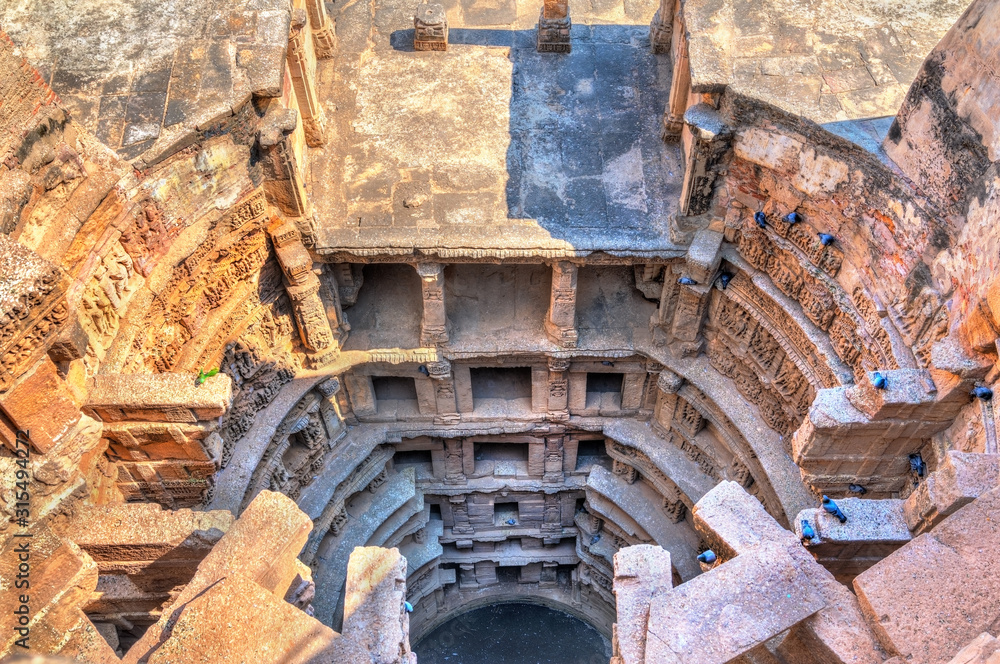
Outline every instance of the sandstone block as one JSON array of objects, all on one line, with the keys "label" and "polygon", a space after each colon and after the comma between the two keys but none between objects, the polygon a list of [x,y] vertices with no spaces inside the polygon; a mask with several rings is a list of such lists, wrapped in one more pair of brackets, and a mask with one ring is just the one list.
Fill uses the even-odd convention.
[{"label": "sandstone block", "polygon": [[378,547],[356,547],[351,555],[348,565],[345,593],[343,632],[346,637],[360,644],[368,650],[373,664],[395,664],[410,654],[409,637],[409,618],[403,607],[406,593],[406,561],[397,549],[385,549]]},{"label": "sandstone block", "polygon": [[[66,382],[58,375],[56,367],[52,361],[46,358],[14,388],[0,396],[0,409],[17,429],[30,432],[30,440],[35,451],[45,453],[52,449],[81,416],[80,406]],[[14,437],[5,433],[3,441],[11,450],[15,449]]]},{"label": "sandstone block", "polygon": [[748,651],[795,625],[825,606],[825,602],[813,589],[803,568],[805,563],[793,559],[782,545],[763,544],[753,552],[741,555],[668,592],[660,592],[651,599],[646,657],[648,662],[682,662],[686,664],[723,664]]},{"label": "sandstone block", "polygon": [[993,489],[951,515],[929,533],[925,533],[857,577],[853,583],[862,608],[883,645],[893,654],[899,655],[916,664],[946,661],[955,655],[961,647],[994,624],[1000,614],[1000,575],[996,574],[994,552],[1000,549],[1000,521],[996,517],[1000,504],[1000,489]]},{"label": "sandstone block", "polygon": [[948,664],[995,664],[1000,663],[1000,641],[986,631],[974,639],[955,656]]},{"label": "sandstone block", "polygon": [[936,526],[942,520],[990,489],[1000,484],[1000,455],[968,453],[949,450],[940,468],[928,476],[905,501],[904,510],[907,526],[914,532],[918,534]]},{"label": "sandstone block", "polygon": [[173,626],[164,634],[165,640],[147,660],[150,664],[182,662],[213,664],[250,664],[297,663],[329,661],[319,657],[338,637],[336,632],[258,585],[238,572],[234,572],[212,584],[173,613]]},{"label": "sandstone block", "polygon": [[119,421],[188,422],[218,418],[226,412],[232,399],[232,381],[226,374],[217,374],[201,385],[197,384],[194,375],[186,373],[162,373],[158,374],[114,375],[97,376],[87,400],[86,406],[96,412],[101,419],[107,422]]}]

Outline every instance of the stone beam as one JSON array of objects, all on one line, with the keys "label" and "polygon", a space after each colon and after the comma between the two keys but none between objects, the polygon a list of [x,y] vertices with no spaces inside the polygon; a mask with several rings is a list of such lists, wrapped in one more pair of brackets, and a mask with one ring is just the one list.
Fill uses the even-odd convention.
[{"label": "stone beam", "polygon": [[959,452],[955,450],[947,450],[938,469],[921,482],[905,501],[903,508],[906,524],[916,535],[931,529],[947,517],[1000,483],[1000,455]]}]

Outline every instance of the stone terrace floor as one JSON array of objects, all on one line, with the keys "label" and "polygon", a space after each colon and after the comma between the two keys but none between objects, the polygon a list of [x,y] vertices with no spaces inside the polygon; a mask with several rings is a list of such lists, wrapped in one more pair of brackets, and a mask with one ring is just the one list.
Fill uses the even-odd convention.
[{"label": "stone terrace floor", "polygon": [[316,207],[317,251],[343,250],[370,253],[422,250],[447,256],[512,255],[556,255],[599,250],[666,255],[677,253],[667,234],[683,175],[679,144],[662,142],[658,135],[672,75],[669,57],[650,53],[647,28],[658,3],[653,0],[571,2],[572,54],[537,54],[534,32],[542,2],[518,0],[450,0],[445,4],[451,33],[448,53],[412,51],[412,19],[418,0],[349,0],[332,6],[339,42],[337,58],[321,63],[321,95],[331,122],[331,141],[325,148],[312,151],[311,194]]}]

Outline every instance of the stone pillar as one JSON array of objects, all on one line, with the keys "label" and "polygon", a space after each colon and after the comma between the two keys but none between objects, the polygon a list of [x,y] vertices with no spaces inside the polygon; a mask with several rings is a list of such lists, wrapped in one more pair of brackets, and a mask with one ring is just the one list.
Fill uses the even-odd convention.
[{"label": "stone pillar", "polygon": [[324,0],[305,0],[309,17],[309,21],[316,57],[322,59],[330,58],[334,55],[336,44],[332,21],[327,12]]},{"label": "stone pillar", "polygon": [[533,365],[531,368],[531,411],[537,413],[548,413],[549,388],[549,373],[547,367],[543,365]]},{"label": "stone pillar", "polygon": [[661,0],[660,5],[652,20],[650,27],[650,41],[653,54],[665,54],[670,53],[673,31],[675,0]]},{"label": "stone pillar", "polygon": [[729,149],[731,137],[731,131],[714,108],[708,104],[701,103],[689,108],[683,116],[690,133],[685,133],[685,150],[686,166],[679,207],[681,215],[694,216],[707,212],[711,203],[715,181],[718,174],[716,168]]},{"label": "stone pillar", "polygon": [[459,565],[459,587],[463,589],[478,588],[478,581],[476,577],[475,563],[463,563]]},{"label": "stone pillar", "polygon": [[444,480],[445,484],[463,485],[467,483],[467,479],[464,472],[463,457],[463,440],[454,438],[444,440],[445,450],[445,475]]},{"label": "stone pillar", "polygon": [[563,481],[563,458],[564,454],[563,443],[563,438],[560,436],[550,436],[545,439],[544,466],[543,481],[549,483],[558,483]]},{"label": "stone pillar", "polygon": [[642,404],[646,377],[646,373],[627,373],[624,377],[622,390],[621,405],[621,410],[638,410]]},{"label": "stone pillar", "polygon": [[570,53],[571,49],[570,35],[571,23],[568,4],[568,0],[543,0],[543,5],[537,29],[537,48],[538,52]]},{"label": "stone pillar", "polygon": [[548,358],[548,408],[549,420],[564,421],[569,419],[568,401],[569,385],[566,375],[570,363],[569,359],[555,358]]},{"label": "stone pillar", "polygon": [[372,383],[370,376],[349,373],[344,375],[344,380],[350,400],[351,409],[356,416],[362,417],[376,414],[376,405]]},{"label": "stone pillar", "polygon": [[325,143],[325,117],[316,86],[316,65],[306,47],[305,14],[302,10],[295,10],[293,14],[292,30],[287,55],[288,70],[293,86],[298,109],[301,117],[307,144],[311,147],[319,147]]},{"label": "stone pillar", "polygon": [[544,325],[545,331],[551,340],[565,348],[576,348],[578,339],[578,335],[575,325],[577,280],[578,270],[577,266],[569,262],[563,261],[552,265],[552,282],[549,308]]},{"label": "stone pillar", "polygon": [[663,435],[667,435],[671,428],[678,400],[678,392],[685,381],[682,377],[668,370],[662,370],[657,380],[657,387],[659,392],[654,412],[653,427]]},{"label": "stone pillar", "polygon": [[569,389],[568,394],[568,409],[571,414],[579,414],[586,410],[587,392],[586,394],[587,382],[587,375],[584,371],[568,372],[568,385]]},{"label": "stone pillar", "polygon": [[447,51],[448,39],[448,30],[447,19],[443,4],[422,4],[418,6],[414,16],[414,51]]},{"label": "stone pillar", "polygon": [[334,376],[317,384],[317,390],[323,397],[320,406],[320,414],[329,435],[331,442],[339,439],[347,431],[340,413],[337,394],[341,389],[340,381]]},{"label": "stone pillar", "polygon": [[435,424],[456,424],[461,420],[457,408],[454,380],[451,370],[451,364],[446,360],[433,361],[426,364],[431,379],[435,382],[435,398],[437,409],[437,414],[434,420]]},{"label": "stone pillar", "polygon": [[452,516],[454,524],[452,528],[454,534],[470,535],[474,534],[475,530],[469,519],[468,507],[465,494],[448,497],[451,505]]},{"label": "stone pillar", "polygon": [[264,181],[263,185],[269,202],[291,217],[306,217],[309,212],[309,200],[306,194],[304,172],[300,159],[301,137],[296,141],[295,133],[298,123],[298,112],[294,109],[283,108],[279,100],[272,100],[261,123],[261,127],[258,133],[258,141],[261,151]]},{"label": "stone pillar", "polygon": [[542,541],[546,545],[553,545],[558,544],[561,539],[562,528],[561,507],[561,501],[558,494],[546,494],[544,498],[543,515],[541,530],[544,536]]},{"label": "stone pillar", "polygon": [[422,346],[428,347],[448,342],[447,323],[444,295],[444,281],[443,266],[435,263],[421,263],[415,266],[420,277],[423,303],[423,313],[420,342]]},{"label": "stone pillar", "polygon": [[281,220],[277,224],[273,224],[268,230],[285,277],[285,288],[290,298],[301,340],[304,346],[310,351],[309,362],[312,367],[323,366],[339,354],[339,340],[332,332],[324,303],[319,295],[320,280],[312,270],[312,259],[302,242],[298,230],[289,221]]},{"label": "stone pillar", "polygon": [[554,562],[543,562],[539,582],[539,587],[554,587],[557,583],[557,575],[558,563]]},{"label": "stone pillar", "polygon": [[683,23],[679,27],[677,42],[673,50],[673,73],[670,93],[667,106],[664,113],[661,136],[662,140],[671,140],[679,137],[683,128],[683,117],[688,105],[690,93],[690,67],[688,57],[687,43],[684,36]]}]

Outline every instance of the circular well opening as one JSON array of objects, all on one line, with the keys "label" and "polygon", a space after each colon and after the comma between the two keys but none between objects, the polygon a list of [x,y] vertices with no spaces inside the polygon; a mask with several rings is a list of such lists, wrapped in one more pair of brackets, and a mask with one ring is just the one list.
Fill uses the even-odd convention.
[{"label": "circular well opening", "polygon": [[420,664],[607,664],[611,656],[610,643],[595,629],[581,620],[566,613],[542,606],[530,604],[498,604],[472,610],[458,616],[438,627],[413,647]]}]

